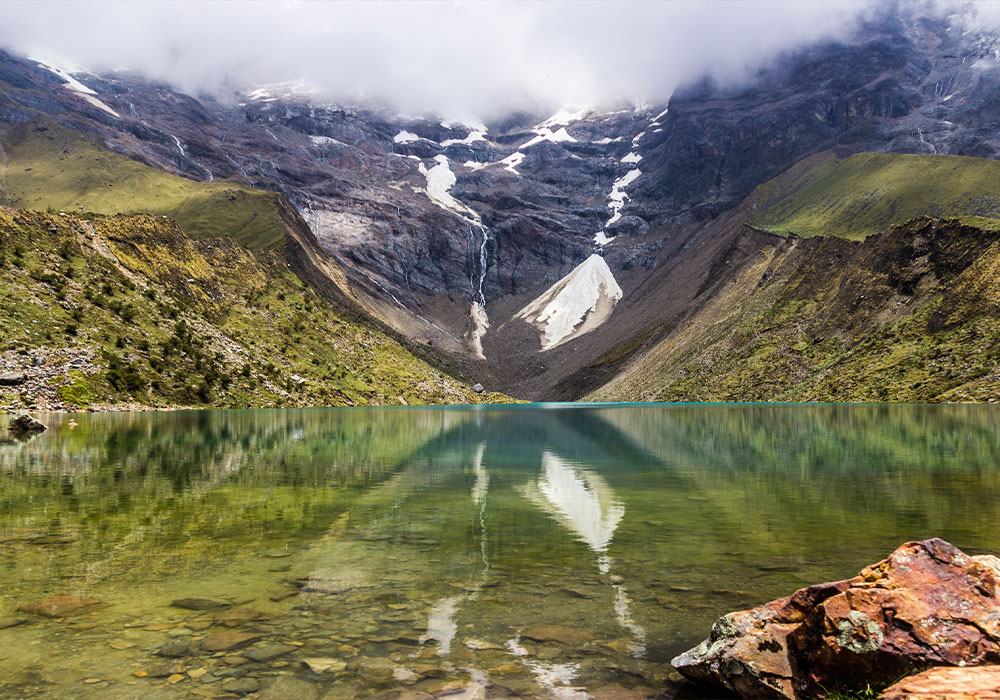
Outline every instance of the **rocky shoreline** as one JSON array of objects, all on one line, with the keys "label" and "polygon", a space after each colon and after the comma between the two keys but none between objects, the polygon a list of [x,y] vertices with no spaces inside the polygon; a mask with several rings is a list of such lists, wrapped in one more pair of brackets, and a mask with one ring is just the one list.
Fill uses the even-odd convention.
[{"label": "rocky shoreline", "polygon": [[717,620],[708,639],[670,662],[682,675],[696,683],[725,689],[749,700],[800,700],[830,697],[871,697],[872,689],[883,689],[882,700],[929,699],[973,700],[1000,697],[1000,597],[1000,559],[992,555],[970,556],[941,539],[904,543],[886,559],[863,570],[853,579],[815,585],[752,609],[730,613]]}]

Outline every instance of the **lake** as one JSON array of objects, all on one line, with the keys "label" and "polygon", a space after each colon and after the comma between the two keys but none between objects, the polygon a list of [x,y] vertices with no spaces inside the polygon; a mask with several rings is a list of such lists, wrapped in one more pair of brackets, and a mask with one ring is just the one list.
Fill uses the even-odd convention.
[{"label": "lake", "polygon": [[[233,697],[258,691],[271,698],[367,698],[396,687],[452,698],[641,698],[678,688],[668,660],[705,637],[713,621],[727,611],[750,607],[813,583],[852,576],[905,541],[938,536],[973,554],[1000,551],[1000,412],[989,406],[823,405],[540,405],[497,407],[203,411],[42,416],[52,429],[34,438],[0,443],[0,698],[160,698]],[[18,611],[19,607],[60,593],[100,601],[52,619]]]}]

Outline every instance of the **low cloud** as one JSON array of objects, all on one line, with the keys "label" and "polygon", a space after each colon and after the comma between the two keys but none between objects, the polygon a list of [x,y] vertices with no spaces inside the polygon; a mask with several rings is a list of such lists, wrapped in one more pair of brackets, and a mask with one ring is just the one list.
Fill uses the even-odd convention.
[{"label": "low cloud", "polygon": [[22,54],[52,57],[98,71],[125,67],[189,92],[224,95],[257,84],[303,79],[329,97],[384,100],[409,113],[435,112],[452,117],[491,116],[505,109],[597,104],[616,99],[663,103],[678,84],[707,73],[722,81],[738,80],[779,53],[820,39],[847,35],[871,3],[862,1],[805,2],[800,1],[552,2],[136,2],[14,2],[4,2],[0,45]]}]

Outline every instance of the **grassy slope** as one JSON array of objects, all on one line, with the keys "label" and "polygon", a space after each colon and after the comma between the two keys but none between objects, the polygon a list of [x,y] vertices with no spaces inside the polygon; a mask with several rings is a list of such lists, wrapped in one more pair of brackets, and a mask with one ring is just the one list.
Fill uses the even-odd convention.
[{"label": "grassy slope", "polygon": [[834,236],[859,240],[920,215],[962,217],[985,227],[1000,228],[1000,161],[957,156],[860,153],[839,161],[827,151],[805,160],[756,190],[757,203],[748,223],[763,230],[781,235],[792,233],[801,237]]},{"label": "grassy slope", "polygon": [[718,292],[663,340],[589,398],[600,400],[717,401],[997,401],[1000,392],[1000,286],[1000,233],[966,225],[960,219],[918,219],[860,243],[838,239],[788,240],[768,243],[762,234],[748,233],[759,238],[762,253],[735,272]]},{"label": "grassy slope", "polygon": [[0,172],[0,203],[24,209],[96,212],[106,214],[141,212],[167,216],[178,221],[185,233],[192,238],[230,238],[249,248],[278,249],[284,242],[284,230],[279,219],[273,193],[253,190],[226,182],[203,183],[162,172],[109,150],[89,140],[82,134],[53,124],[29,122],[7,130],[0,145],[7,155],[7,167]]},{"label": "grassy slope", "polygon": [[[250,251],[228,240],[197,241],[183,235],[172,220],[146,215],[54,215],[0,208],[0,319],[4,319],[0,354],[27,369],[29,353],[43,348],[47,365],[69,369],[49,380],[50,388],[67,403],[79,405],[135,402],[154,405],[280,406],[498,402],[507,398],[496,394],[480,396],[419,360],[383,334],[345,319],[288,270],[281,255],[268,251]],[[31,405],[39,396],[22,396],[20,388],[0,387],[0,405]],[[88,348],[95,353],[92,369],[71,369],[63,360]]]},{"label": "grassy slope", "polygon": [[[742,247],[760,251],[740,266],[726,267],[724,283],[669,334],[588,399],[606,400],[716,401],[725,400],[888,401],[996,401],[1000,395],[1000,352],[995,349],[1000,326],[1000,162],[966,157],[861,153],[842,160],[827,152],[808,158],[753,193],[753,205]],[[920,215],[954,217],[929,221]]]}]

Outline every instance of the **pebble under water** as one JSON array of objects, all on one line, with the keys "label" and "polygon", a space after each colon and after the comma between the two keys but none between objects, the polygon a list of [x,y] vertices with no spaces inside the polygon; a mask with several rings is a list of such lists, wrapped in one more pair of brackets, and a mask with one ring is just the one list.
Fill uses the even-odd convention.
[{"label": "pebble under water", "polygon": [[668,660],[701,640],[719,615],[758,604],[815,582],[850,577],[908,540],[941,537],[972,554],[1000,552],[995,524],[1000,516],[1000,412],[992,406],[584,405],[489,407],[224,411],[41,416],[51,430],[29,439],[0,439],[0,698],[371,698],[598,698],[704,697],[681,685]]}]

